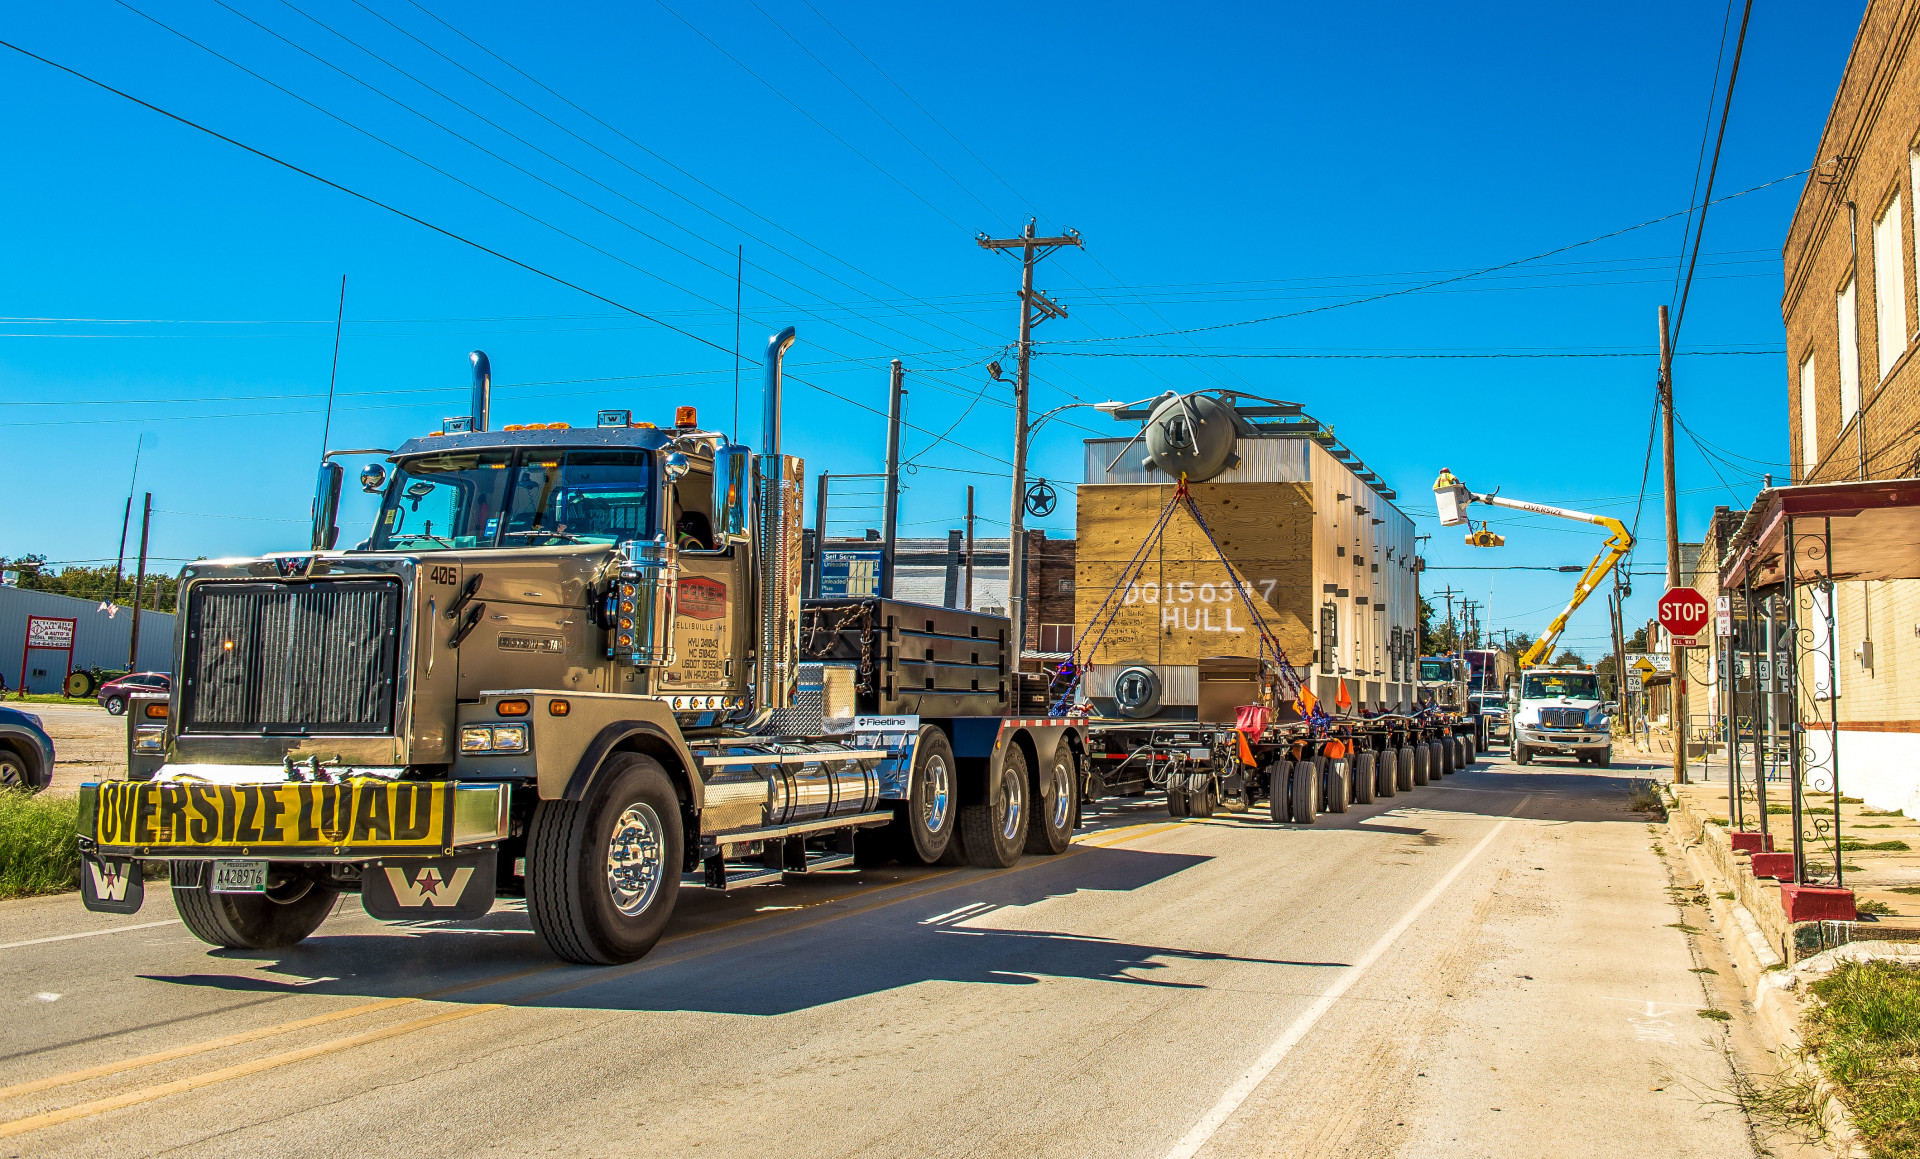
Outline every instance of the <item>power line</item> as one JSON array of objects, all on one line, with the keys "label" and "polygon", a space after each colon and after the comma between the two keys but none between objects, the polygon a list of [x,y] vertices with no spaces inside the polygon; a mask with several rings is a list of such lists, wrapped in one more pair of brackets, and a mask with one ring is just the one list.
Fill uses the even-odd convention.
[{"label": "power line", "polygon": [[1712,162],[1708,170],[1705,192],[1706,199],[1700,209],[1700,217],[1694,231],[1692,257],[1689,261],[1685,281],[1680,292],[1669,342],[1676,348],[1685,316],[1694,270],[1704,233],[1708,208],[1713,204],[1712,193],[1723,144],[1752,8],[1752,0],[1745,0],[1742,20],[1728,77]]},{"label": "power line", "polygon": [[[1192,352],[1080,351],[1049,351],[1050,357],[1125,357],[1129,358],[1330,360],[1537,359],[1612,358],[1658,358],[1658,351],[1613,352],[1518,353],[1514,352],[1458,353],[1231,353],[1202,351]],[[1785,353],[1783,349],[1695,351],[1691,356],[1741,356],[1760,355],[1777,356]]]}]

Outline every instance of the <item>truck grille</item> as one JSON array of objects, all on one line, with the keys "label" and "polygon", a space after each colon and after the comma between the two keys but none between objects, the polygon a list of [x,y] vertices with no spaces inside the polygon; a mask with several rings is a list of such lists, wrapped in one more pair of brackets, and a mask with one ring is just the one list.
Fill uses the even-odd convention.
[{"label": "truck grille", "polygon": [[1586,710],[1571,708],[1542,708],[1540,712],[1540,722],[1543,727],[1575,729],[1586,727]]},{"label": "truck grille", "polygon": [[189,599],[180,727],[183,733],[334,734],[391,735],[401,588],[390,580],[341,580],[288,584],[273,582],[212,583],[195,586]]}]

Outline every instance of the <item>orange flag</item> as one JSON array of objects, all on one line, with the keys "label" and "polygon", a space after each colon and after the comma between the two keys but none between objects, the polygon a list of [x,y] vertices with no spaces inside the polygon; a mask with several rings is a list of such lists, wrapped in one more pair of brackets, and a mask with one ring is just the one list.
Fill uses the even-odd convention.
[{"label": "orange flag", "polygon": [[1317,702],[1317,698],[1303,683],[1293,703],[1302,718],[1310,717]]},{"label": "orange flag", "polygon": [[1352,701],[1347,689],[1346,683],[1343,678],[1339,683],[1338,691],[1335,700],[1337,707],[1343,712],[1351,707]]}]

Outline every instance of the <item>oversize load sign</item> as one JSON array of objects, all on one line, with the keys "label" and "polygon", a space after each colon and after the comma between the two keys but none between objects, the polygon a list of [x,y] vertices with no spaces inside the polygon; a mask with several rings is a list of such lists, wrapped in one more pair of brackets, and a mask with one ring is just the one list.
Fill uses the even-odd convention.
[{"label": "oversize load sign", "polygon": [[208,851],[338,850],[378,848],[438,849],[451,844],[455,786],[449,783],[366,781],[332,784],[220,785],[197,783],[106,782],[99,786],[95,840],[100,847]]},{"label": "oversize load sign", "polygon": [[1660,600],[1658,610],[1659,622],[1677,645],[1691,646],[1707,624],[1710,610],[1706,600],[1694,589],[1687,587],[1676,587],[1668,591]]}]

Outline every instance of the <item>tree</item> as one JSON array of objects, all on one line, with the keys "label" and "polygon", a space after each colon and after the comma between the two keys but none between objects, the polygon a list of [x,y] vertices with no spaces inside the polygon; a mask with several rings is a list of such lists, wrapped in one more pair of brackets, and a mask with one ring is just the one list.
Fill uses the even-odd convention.
[{"label": "tree", "polygon": [[1627,638],[1625,645],[1625,652],[1645,652],[1647,648],[1647,628],[1643,625]]},{"label": "tree", "polygon": [[1503,646],[1501,650],[1508,654],[1517,667],[1519,659],[1534,644],[1534,638],[1525,633],[1514,633]]},{"label": "tree", "polygon": [[1586,667],[1586,662],[1583,657],[1570,649],[1563,649],[1558,656],[1551,662],[1556,667]]},{"label": "tree", "polygon": [[[135,575],[129,570],[119,584],[119,595],[115,599],[115,569],[105,565],[92,567],[68,566],[54,570],[47,565],[44,555],[26,555],[5,562],[5,567],[22,571],[18,586],[24,589],[45,591],[93,601],[103,601],[131,607],[134,599]],[[177,575],[164,571],[150,571],[145,578],[143,605],[146,609],[170,612],[175,611],[178,583]]]}]

